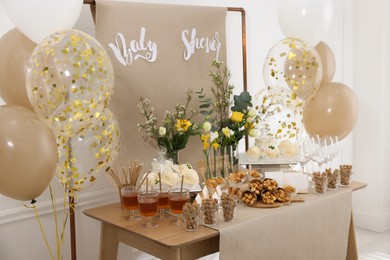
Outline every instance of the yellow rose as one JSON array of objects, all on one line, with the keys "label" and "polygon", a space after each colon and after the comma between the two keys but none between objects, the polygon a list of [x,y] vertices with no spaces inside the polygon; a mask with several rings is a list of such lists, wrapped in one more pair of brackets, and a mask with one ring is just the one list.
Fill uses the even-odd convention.
[{"label": "yellow rose", "polygon": [[244,114],[240,112],[236,111],[233,111],[231,116],[230,119],[235,122],[242,122]]},{"label": "yellow rose", "polygon": [[222,128],[222,130],[223,133],[226,137],[230,137],[230,129],[227,127],[226,127]]},{"label": "yellow rose", "polygon": [[178,119],[176,122],[175,126],[176,126],[177,131],[182,132],[186,132],[191,125],[192,125],[191,122],[185,119]]}]

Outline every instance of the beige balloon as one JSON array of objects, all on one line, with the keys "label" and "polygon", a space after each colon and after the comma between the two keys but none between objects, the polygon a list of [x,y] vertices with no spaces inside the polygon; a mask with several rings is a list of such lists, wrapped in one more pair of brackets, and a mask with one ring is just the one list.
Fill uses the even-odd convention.
[{"label": "beige balloon", "polygon": [[331,82],[333,78],[335,73],[336,65],[335,57],[331,49],[325,42],[321,41],[321,42],[317,44],[315,48],[317,52],[320,57],[322,64],[322,69],[323,69],[321,85]]},{"label": "beige balloon", "polygon": [[312,136],[317,135],[322,136],[338,136],[339,140],[341,140],[348,135],[355,125],[358,115],[358,101],[356,96],[350,88],[341,83],[332,82],[324,85],[319,89],[314,97],[308,101],[306,103],[303,108],[303,123],[307,133]]},{"label": "beige balloon", "polygon": [[0,97],[8,104],[23,106],[27,108],[31,108],[31,105],[27,95],[26,84],[26,68],[33,51],[36,46],[37,45],[21,33],[18,29],[14,28],[3,35],[0,39]]},{"label": "beige balloon", "polygon": [[1,167],[0,176],[0,193],[11,198],[24,201],[35,199],[46,189],[54,174],[57,163],[57,148],[56,139],[52,132],[43,122],[39,121],[37,115],[31,110],[20,106],[10,105],[5,105],[0,107],[0,120],[1,124],[0,131],[0,163]]}]

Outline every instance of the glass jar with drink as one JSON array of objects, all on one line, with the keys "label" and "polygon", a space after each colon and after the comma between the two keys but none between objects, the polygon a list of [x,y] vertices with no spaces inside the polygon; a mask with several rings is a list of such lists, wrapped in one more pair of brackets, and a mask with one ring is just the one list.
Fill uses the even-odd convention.
[{"label": "glass jar with drink", "polygon": [[169,207],[172,214],[178,215],[177,219],[175,222],[176,225],[182,225],[183,223],[183,219],[182,215],[183,211],[183,206],[189,199],[189,190],[184,188],[173,188],[175,189],[170,189],[168,193],[169,201]]},{"label": "glass jar with drink", "polygon": [[165,188],[160,188],[155,190],[159,192],[159,201],[158,205],[159,213],[159,218],[160,220],[164,220],[165,218],[165,210],[169,209],[169,203],[168,192],[169,190]]},{"label": "glass jar with drink", "polygon": [[156,191],[142,191],[138,192],[138,197],[139,209],[141,216],[148,218],[146,222],[141,225],[146,228],[153,228],[158,227],[158,223],[152,221],[152,217],[156,216],[158,211],[159,193]]},{"label": "glass jar with drink", "polygon": [[131,185],[132,186],[126,186],[122,188],[121,189],[121,198],[122,206],[130,212],[129,216],[126,216],[125,219],[131,221],[140,220],[141,218],[140,216],[136,216],[134,211],[138,209],[137,191],[135,186]]}]

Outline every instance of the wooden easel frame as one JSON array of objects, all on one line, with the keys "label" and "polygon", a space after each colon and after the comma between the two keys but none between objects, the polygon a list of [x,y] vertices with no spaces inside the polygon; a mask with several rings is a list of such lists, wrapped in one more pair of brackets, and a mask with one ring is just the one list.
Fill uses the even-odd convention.
[{"label": "wooden easel frame", "polygon": [[[241,12],[242,36],[242,50],[243,72],[243,89],[247,92],[247,69],[246,46],[246,14],[244,9],[240,7],[229,7],[226,9],[230,12]],[[71,260],[77,260],[76,245],[76,238],[75,215],[75,209],[71,206],[70,213],[70,233],[71,255]],[[91,12],[94,22],[96,21],[96,5],[95,0],[84,0],[83,3],[90,5]],[[246,150],[248,147],[248,138],[245,138],[245,142]]]}]

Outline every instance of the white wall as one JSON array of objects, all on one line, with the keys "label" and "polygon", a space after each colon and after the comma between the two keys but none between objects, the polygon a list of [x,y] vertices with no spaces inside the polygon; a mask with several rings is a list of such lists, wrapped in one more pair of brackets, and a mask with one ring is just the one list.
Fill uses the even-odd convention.
[{"label": "white wall", "polygon": [[360,100],[360,113],[354,136],[354,162],[356,178],[369,184],[367,188],[355,194],[354,206],[355,218],[355,224],[379,232],[390,228],[390,173],[389,126],[390,120],[389,116],[390,80],[389,72],[390,68],[390,3],[386,0],[369,1],[359,0],[355,3],[355,34],[354,41],[355,45],[354,54],[355,63],[354,80],[355,90]]},{"label": "white wall", "polygon": [[[355,194],[354,201],[356,221],[360,226],[374,229],[379,231],[389,227],[390,201],[388,160],[385,156],[388,152],[388,122],[386,118],[388,90],[389,77],[384,71],[390,67],[389,61],[384,57],[389,57],[389,29],[389,20],[385,14],[390,14],[388,1],[384,0],[357,0],[333,0],[335,8],[333,22],[329,31],[323,40],[330,46],[336,57],[336,73],[334,81],[343,82],[355,90],[360,102],[360,117],[353,136],[351,135],[343,141],[343,163],[353,163],[355,170],[354,179],[370,183],[368,188]],[[247,43],[248,87],[250,92],[254,93],[263,87],[262,66],[268,50],[283,37],[277,22],[276,10],[278,1],[256,0],[241,1],[237,0],[153,0],[136,2],[147,2],[200,5],[233,6],[245,8],[247,20]],[[50,259],[32,211],[23,207],[22,202],[13,200],[0,195],[0,259],[14,260],[25,259]],[[76,219],[78,259],[97,259],[100,231],[98,222],[83,215],[81,210],[118,200],[116,192],[106,178],[101,178],[94,186],[80,193]],[[241,87],[241,54],[237,47],[241,37],[237,33],[240,17],[236,15],[229,15],[228,30],[228,64],[233,76],[233,82],[237,87]],[[54,245],[54,231],[48,195],[46,191],[38,200],[39,209],[43,213],[42,220],[51,244]],[[93,35],[93,25],[89,11],[89,6],[84,6],[77,28]],[[120,259],[149,259],[145,254],[138,253],[128,247],[120,246]],[[0,36],[12,28],[0,5]],[[66,232],[64,259],[70,259],[68,232]],[[373,227],[368,220],[382,220],[381,228]],[[57,192],[57,198],[61,199],[61,187],[54,181]],[[373,116],[374,111],[381,111]]]}]

